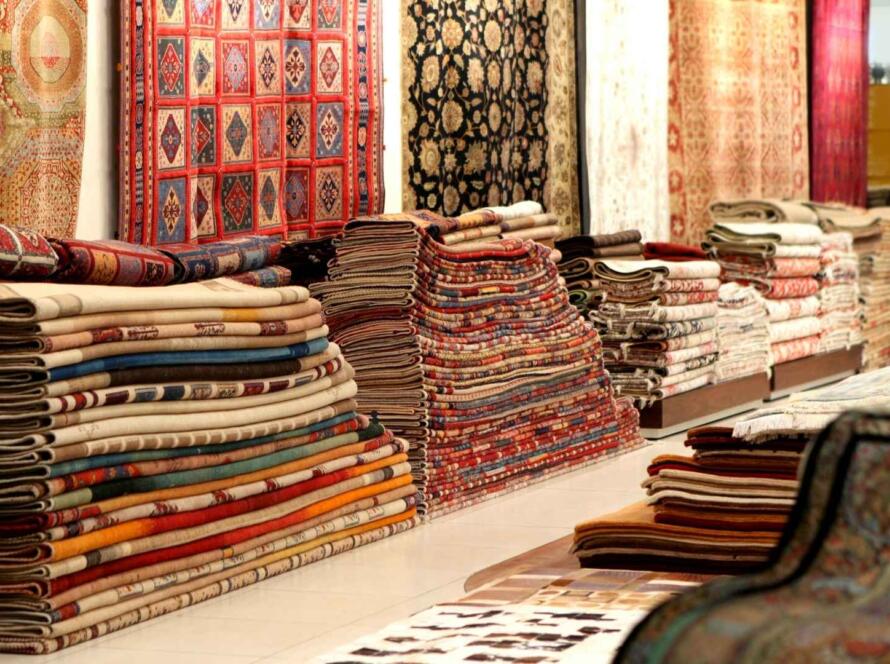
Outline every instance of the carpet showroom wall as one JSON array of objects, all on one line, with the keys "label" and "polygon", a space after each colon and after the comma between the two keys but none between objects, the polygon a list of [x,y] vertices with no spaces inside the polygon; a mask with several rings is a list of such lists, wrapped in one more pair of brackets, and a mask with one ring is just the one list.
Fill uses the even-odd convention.
[{"label": "carpet showroom wall", "polygon": [[[87,91],[84,163],[76,238],[92,240],[113,238],[117,224],[118,192],[117,121],[118,77],[116,72],[115,51],[111,46],[120,36],[116,13],[110,10],[102,11],[97,9],[88,12]],[[401,70],[400,2],[386,0],[381,3],[382,22],[384,26],[383,53],[384,99],[384,163],[387,213],[400,211],[402,195],[400,84]]]}]

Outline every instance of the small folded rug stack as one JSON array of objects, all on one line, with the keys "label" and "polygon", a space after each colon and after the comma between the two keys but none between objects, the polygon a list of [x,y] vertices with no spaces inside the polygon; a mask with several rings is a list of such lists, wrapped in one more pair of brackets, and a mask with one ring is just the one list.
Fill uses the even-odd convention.
[{"label": "small folded rug stack", "polygon": [[555,248],[555,243],[562,234],[562,230],[555,215],[539,213],[531,214],[521,210],[516,210],[516,205],[509,208],[489,208],[494,212],[499,213],[502,218],[501,225],[501,237],[508,238],[533,240],[551,248]]},{"label": "small folded rug stack", "polygon": [[556,239],[560,236],[561,230],[555,215],[543,213],[543,207],[538,203],[531,201],[523,201],[510,206],[485,208],[460,215],[457,227],[442,235],[441,242],[448,246],[466,248],[476,243],[508,237],[533,240],[552,248]]},{"label": "small folded rug stack", "polygon": [[567,285],[571,302],[585,317],[600,306],[603,295],[598,277],[593,273],[596,262],[605,258],[616,258],[624,260],[637,260],[642,258],[643,249],[639,231],[632,230],[615,233],[587,236],[577,236],[557,241],[556,246],[563,256],[559,264],[559,270]]},{"label": "small folded rug stack", "polygon": [[618,394],[633,397],[640,405],[702,387],[715,381],[715,366],[718,356],[716,321],[720,266],[714,261],[628,261],[605,259],[595,264],[595,272],[600,282],[605,301],[590,317],[603,338],[605,362]]},{"label": "small folded rug stack", "polygon": [[405,443],[355,410],[353,371],[328,339],[320,304],[301,286],[260,289],[225,278],[198,283],[145,288],[37,283],[0,285],[0,514],[0,652],[45,653],[90,640],[413,527],[417,500]]},{"label": "small folded rug stack", "polygon": [[806,223],[722,222],[714,225],[707,233],[707,241],[702,244],[720,264],[723,269],[722,279],[728,283],[734,281],[756,287],[766,297],[769,314],[769,328],[771,361],[774,365],[817,354],[820,350],[822,325],[819,317],[820,305],[818,296],[820,285],[816,278],[821,268],[821,243],[824,235],[818,225]]},{"label": "small folded rug stack", "polygon": [[825,234],[822,244],[822,268],[819,273],[822,332],[820,351],[824,353],[847,348],[862,341],[862,329],[859,283],[859,259],[853,249],[853,236],[845,232]]},{"label": "small folded rug stack", "polygon": [[719,355],[715,370],[718,382],[725,382],[756,374],[770,373],[770,345],[767,303],[761,293],[752,286],[746,286],[736,282],[728,282],[721,285],[718,292],[717,330]]},{"label": "small folded rug stack", "polygon": [[655,458],[644,483],[649,495],[648,502],[635,504],[613,514],[577,525],[573,549],[585,567],[603,567],[706,572],[742,572],[763,564],[769,558],[790,515],[798,490],[798,468],[812,437],[845,411],[881,409],[890,401],[890,368],[857,375],[818,391],[803,393],[745,416],[732,428],[707,427],[690,431],[686,444],[694,450],[694,456],[666,455]]},{"label": "small folded rug stack", "polygon": [[[694,451],[693,456],[663,455],[655,458],[648,469],[649,478],[642,484],[647,491],[649,505],[654,506],[656,523],[729,531],[735,530],[760,533],[780,532],[792,507],[797,487],[797,470],[807,439],[791,439],[765,444],[751,444],[733,436],[733,429],[725,427],[705,427],[688,431],[685,445]],[[769,539],[759,534],[758,539]]]},{"label": "small folded rug stack", "polygon": [[876,249],[867,259],[869,278],[867,284],[861,287],[865,310],[864,319],[864,335],[866,342],[866,352],[865,365],[868,370],[890,366],[890,208],[878,208],[869,211],[869,215],[877,215],[881,231],[880,241]]},{"label": "small folded rug stack", "polygon": [[478,242],[466,249],[437,241],[461,229],[462,219],[446,219],[427,212],[358,219],[347,225],[344,237],[337,241],[337,256],[331,268],[329,281],[312,289],[322,297],[334,337],[356,369],[360,404],[364,411],[378,413],[383,422],[410,440],[414,475],[422,484],[429,514],[458,508],[600,457],[639,446],[638,417],[629,403],[615,400],[601,360],[601,345],[595,331],[570,304],[548,249],[534,242],[513,239]]},{"label": "small folded rug stack", "polygon": [[[833,205],[809,204],[819,217],[820,225],[826,233],[846,232],[853,236],[853,250],[858,257],[858,282],[861,307],[862,335],[865,342],[864,367],[876,368],[890,364],[890,261],[887,257],[887,252],[890,248],[890,222],[882,222],[882,216],[890,218],[890,210],[883,216],[880,210],[864,210]],[[882,348],[886,350],[882,361]]]}]

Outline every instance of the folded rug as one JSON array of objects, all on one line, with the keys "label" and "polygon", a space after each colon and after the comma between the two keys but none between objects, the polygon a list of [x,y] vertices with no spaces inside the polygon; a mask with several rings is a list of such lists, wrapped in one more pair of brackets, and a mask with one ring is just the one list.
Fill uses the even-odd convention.
[{"label": "folded rug", "polygon": [[32,231],[13,228],[4,224],[0,224],[0,277],[23,278],[29,278],[38,279],[50,276],[59,268],[59,258],[51,242],[39,234]]},{"label": "folded rug", "polygon": [[103,284],[123,286],[163,286],[172,282],[175,276],[173,259],[153,248],[111,240],[102,241],[58,240],[51,243],[59,257],[59,268],[54,278],[59,281],[83,284]]},{"label": "folded rug", "polygon": [[747,200],[721,201],[712,203],[709,208],[710,215],[715,222],[719,223],[725,220],[731,220],[778,223],[787,222],[796,223],[815,224],[819,223],[819,218],[806,204],[798,202],[774,199],[745,199]]},{"label": "folded rug", "polygon": [[659,259],[669,261],[682,261],[707,260],[709,257],[705,251],[698,247],[674,243],[660,242],[647,242],[644,246],[644,259],[651,260]]}]

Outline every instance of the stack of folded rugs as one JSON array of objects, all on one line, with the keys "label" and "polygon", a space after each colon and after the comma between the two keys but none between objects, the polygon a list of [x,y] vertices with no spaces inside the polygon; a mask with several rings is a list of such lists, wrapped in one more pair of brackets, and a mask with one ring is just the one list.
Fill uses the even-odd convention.
[{"label": "stack of folded rugs", "polygon": [[859,258],[853,250],[853,236],[848,233],[827,233],[823,238],[821,259],[822,267],[819,274],[822,332],[820,351],[824,353],[848,348],[862,341],[862,330],[859,284]]},{"label": "stack of folded rugs", "polygon": [[193,284],[143,288],[37,283],[0,285],[0,322],[3,351],[0,369],[0,652],[44,653],[87,641],[413,527],[417,500],[407,456],[407,444],[356,411],[353,371],[328,339],[319,304],[302,286],[260,289],[225,278]]},{"label": "stack of folded rugs", "polygon": [[864,336],[866,343],[866,352],[865,365],[869,370],[890,366],[890,208],[879,208],[868,212],[880,218],[881,239],[876,251],[869,258],[869,280],[867,286],[862,289],[865,309],[864,318]]},{"label": "stack of folded rugs", "polygon": [[638,403],[643,404],[700,388],[716,381],[715,367],[718,356],[716,321],[720,268],[716,262],[696,260],[678,262],[654,260],[628,261],[605,259],[594,265],[605,300],[591,316],[603,340],[605,362],[618,394],[633,397]]},{"label": "stack of folded rugs", "polygon": [[817,354],[820,350],[822,326],[820,318],[819,283],[816,278],[820,271],[823,233],[817,224],[753,222],[717,222],[707,233],[707,241],[702,244],[720,264],[723,269],[723,281],[734,281],[756,287],[766,297],[769,314],[769,327],[771,362],[775,365]]},{"label": "stack of folded rugs", "polygon": [[768,315],[766,301],[758,290],[752,286],[747,286],[734,282],[728,282],[721,285],[718,292],[717,330],[719,355],[715,370],[718,382],[725,382],[757,374],[768,374],[770,370],[770,345]]},{"label": "stack of folded rugs", "polygon": [[817,215],[821,226],[826,233],[846,232],[853,236],[853,250],[858,256],[858,278],[861,306],[862,334],[865,345],[864,367],[872,369],[890,365],[890,256],[890,210],[864,210],[834,205],[824,205],[810,204]]},{"label": "stack of folded rugs", "polygon": [[463,221],[421,212],[355,220],[348,224],[330,271],[330,281],[312,288],[322,299],[333,335],[357,371],[360,407],[377,414],[385,424],[410,441],[414,474],[423,487],[428,513],[439,514],[521,486],[529,482],[641,444],[637,415],[629,402],[615,400],[601,360],[601,345],[594,329],[571,306],[548,249],[535,242],[512,239],[478,242],[469,249],[441,244],[438,239],[460,231]]},{"label": "stack of folded rugs", "polygon": [[591,311],[595,311],[603,301],[603,294],[599,279],[595,273],[595,264],[606,258],[626,260],[642,260],[643,248],[640,231],[630,230],[615,233],[589,236],[577,236],[557,241],[555,246],[561,253],[562,259],[558,264],[560,274],[566,282],[572,304],[586,317]]},{"label": "stack of folded rugs", "polygon": [[648,496],[647,502],[634,504],[614,514],[577,525],[574,549],[584,566],[706,572],[743,572],[766,562],[780,537],[792,509],[798,489],[797,470],[810,439],[846,410],[867,410],[885,406],[890,398],[890,368],[858,375],[824,389],[800,395],[742,418],[733,428],[708,427],[690,431],[685,444],[694,450],[694,456],[664,455],[654,459],[644,483]]},{"label": "stack of folded rugs", "polygon": [[467,248],[475,243],[502,238],[529,239],[553,248],[555,240],[560,236],[561,232],[556,215],[544,214],[541,204],[531,201],[524,201],[511,206],[487,208],[462,215],[460,226],[449,232],[442,235],[441,242],[448,246]]}]

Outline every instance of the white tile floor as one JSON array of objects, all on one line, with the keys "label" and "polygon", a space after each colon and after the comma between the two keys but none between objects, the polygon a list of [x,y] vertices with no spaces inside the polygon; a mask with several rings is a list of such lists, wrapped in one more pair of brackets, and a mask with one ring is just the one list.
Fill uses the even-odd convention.
[{"label": "white tile floor", "polygon": [[479,570],[571,533],[577,522],[616,510],[642,498],[641,482],[650,459],[658,454],[682,451],[681,435],[440,519],[399,536],[342,555],[228,595],[39,660],[0,656],[0,664],[41,661],[56,664],[210,664],[299,664],[439,602],[461,598],[465,579]]}]

